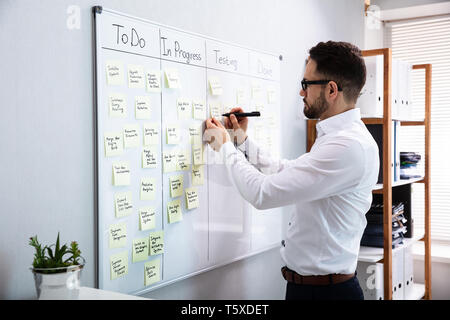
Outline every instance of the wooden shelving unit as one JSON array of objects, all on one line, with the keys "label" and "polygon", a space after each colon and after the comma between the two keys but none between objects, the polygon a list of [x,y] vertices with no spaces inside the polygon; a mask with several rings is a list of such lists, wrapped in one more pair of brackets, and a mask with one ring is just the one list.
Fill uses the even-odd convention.
[{"label": "wooden shelving unit", "polygon": [[[390,124],[392,120],[391,104],[392,86],[392,52],[389,48],[362,51],[363,56],[370,56],[383,55],[384,68],[383,118],[362,118],[364,124],[378,124],[383,125],[383,184],[377,184],[373,192],[383,195],[383,204],[384,208],[383,217],[384,239],[384,248],[371,248],[365,247],[361,248],[360,256],[362,261],[373,262],[383,262],[384,291],[384,298],[392,301],[392,252],[397,249],[392,249],[392,188],[401,185],[412,183],[425,183],[425,227],[424,234],[406,240],[404,245],[410,245],[417,241],[424,241],[425,249],[425,284],[414,284],[414,294],[405,299],[431,299],[431,256],[430,227],[430,132],[431,98],[431,64],[414,65],[412,69],[425,69],[425,120],[401,120],[401,126],[425,126],[425,176],[419,179],[403,180],[392,184],[391,159],[392,155],[391,142],[392,128]],[[316,138],[316,126],[317,120],[307,120],[307,152],[309,152]]]}]

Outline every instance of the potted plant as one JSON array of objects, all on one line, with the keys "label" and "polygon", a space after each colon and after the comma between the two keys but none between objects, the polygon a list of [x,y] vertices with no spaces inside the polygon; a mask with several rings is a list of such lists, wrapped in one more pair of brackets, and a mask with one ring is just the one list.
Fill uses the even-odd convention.
[{"label": "potted plant", "polygon": [[[60,247],[59,232],[58,233],[56,243],[49,246],[42,246],[39,242],[36,236],[30,238],[29,245],[35,248],[34,258],[31,270],[33,272],[38,299],[77,299],[79,294],[81,272],[85,264],[85,260],[81,255],[77,242],[73,241],[69,247],[65,244]],[[54,251],[52,248],[54,245]]]}]

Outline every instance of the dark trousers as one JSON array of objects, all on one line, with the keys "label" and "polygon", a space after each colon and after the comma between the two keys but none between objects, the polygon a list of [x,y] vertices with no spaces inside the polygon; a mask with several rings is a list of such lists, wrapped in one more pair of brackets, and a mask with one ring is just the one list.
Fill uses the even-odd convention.
[{"label": "dark trousers", "polygon": [[325,285],[303,285],[287,282],[286,293],[285,300],[364,300],[364,296],[356,275],[354,277],[346,281],[337,284]]}]

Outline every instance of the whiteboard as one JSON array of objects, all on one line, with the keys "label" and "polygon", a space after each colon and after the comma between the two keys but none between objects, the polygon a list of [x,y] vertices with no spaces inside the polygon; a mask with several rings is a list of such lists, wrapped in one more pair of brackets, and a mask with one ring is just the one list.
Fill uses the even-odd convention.
[{"label": "whiteboard", "polygon": [[[225,112],[239,104],[247,111],[260,110],[262,118],[251,119],[248,134],[258,143],[265,146],[275,156],[279,156],[280,140],[280,63],[279,56],[174,28],[100,7],[94,7],[95,33],[96,167],[96,191],[98,239],[98,280],[100,288],[130,294],[140,294],[278,246],[281,241],[282,225],[281,208],[261,211],[255,209],[244,200],[232,186],[217,153],[202,141],[194,140],[203,132],[205,119],[215,112]],[[198,201],[199,207],[187,208],[186,193],[187,188],[196,188],[191,194]],[[169,220],[168,207],[173,208],[173,202],[178,200],[181,208]],[[213,79],[220,82],[222,93],[212,92],[210,84]],[[180,181],[184,182],[180,194],[169,187]],[[178,133],[176,142],[167,140],[168,131]],[[193,176],[193,169],[202,171],[203,180]],[[169,167],[177,159],[181,159],[178,166]],[[198,108],[194,119],[193,101]],[[160,90],[153,87],[159,80]]]}]

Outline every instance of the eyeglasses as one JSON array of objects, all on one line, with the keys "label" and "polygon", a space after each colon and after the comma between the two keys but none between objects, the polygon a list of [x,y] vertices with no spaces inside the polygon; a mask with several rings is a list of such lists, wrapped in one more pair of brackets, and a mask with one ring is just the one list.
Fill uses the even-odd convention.
[{"label": "eyeglasses", "polygon": [[[331,81],[334,81],[332,80],[311,80],[311,81],[303,79],[301,82],[302,88],[305,92],[309,84],[310,85],[317,85],[322,84],[320,85],[327,84]],[[338,85],[337,84],[338,91],[342,91],[342,88]]]}]

